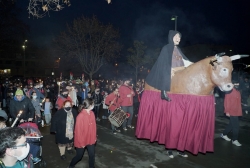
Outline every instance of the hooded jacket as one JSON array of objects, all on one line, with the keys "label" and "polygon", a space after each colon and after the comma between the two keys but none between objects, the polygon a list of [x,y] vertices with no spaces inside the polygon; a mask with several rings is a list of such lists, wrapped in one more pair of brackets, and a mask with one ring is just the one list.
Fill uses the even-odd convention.
[{"label": "hooded jacket", "polygon": [[[174,47],[173,37],[178,33],[181,35],[178,31],[170,30],[169,33],[168,37],[168,41],[169,43],[163,47],[158,58],[147,77],[146,78],[146,83],[153,87],[160,90],[170,91],[171,79],[171,72],[172,62],[172,58]],[[184,59],[188,61],[187,57],[183,54],[178,46],[176,46],[183,58]]]},{"label": "hooded jacket", "polygon": [[28,120],[30,118],[34,118],[35,110],[35,108],[34,108],[32,103],[30,99],[24,96],[23,97],[20,102],[18,99],[17,101],[16,95],[10,102],[10,114],[12,118],[16,118],[19,112],[20,111],[22,110],[23,111],[20,117],[20,121],[21,119],[26,120]]}]

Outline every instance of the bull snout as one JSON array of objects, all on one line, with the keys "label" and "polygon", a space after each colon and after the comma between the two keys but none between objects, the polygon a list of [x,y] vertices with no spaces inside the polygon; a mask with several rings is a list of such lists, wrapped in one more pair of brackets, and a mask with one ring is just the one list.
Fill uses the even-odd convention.
[{"label": "bull snout", "polygon": [[227,91],[231,91],[233,89],[234,85],[232,83],[228,83],[226,84],[225,84],[219,87],[221,91],[225,91],[223,92]]}]

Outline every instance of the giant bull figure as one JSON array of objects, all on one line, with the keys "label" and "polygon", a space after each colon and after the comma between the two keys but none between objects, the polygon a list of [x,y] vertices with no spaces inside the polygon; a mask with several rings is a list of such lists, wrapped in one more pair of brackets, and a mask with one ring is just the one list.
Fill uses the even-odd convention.
[{"label": "giant bull figure", "polygon": [[136,134],[137,138],[145,139],[149,139],[151,142],[156,141],[160,144],[164,144],[166,148],[175,149],[182,151],[187,150],[194,154],[200,152],[205,153],[208,151],[213,153],[214,131],[214,126],[215,112],[213,90],[217,86],[223,91],[230,91],[233,87],[231,80],[231,75],[233,68],[232,61],[240,58],[246,55],[225,56],[221,56],[225,54],[217,54],[217,55],[206,58],[185,68],[183,67],[179,67],[175,69],[175,73],[171,80],[171,88],[168,94],[172,101],[168,102],[160,99],[160,91],[146,84],[144,93],[143,93],[140,105],[136,129]]},{"label": "giant bull figure", "polygon": [[[235,55],[230,57],[226,56],[220,57],[221,53],[214,56],[208,57],[198,62],[187,67],[188,68],[182,67],[178,67],[174,69],[175,73],[171,81],[171,86],[170,93],[181,93],[185,94],[204,95],[209,95],[213,94],[213,90],[217,85],[221,91],[228,91],[232,90],[233,86],[231,79],[231,73],[233,69],[232,62],[234,60],[242,58],[240,57],[245,57],[248,55]],[[145,90],[149,90],[160,91],[146,84],[145,86]]]}]

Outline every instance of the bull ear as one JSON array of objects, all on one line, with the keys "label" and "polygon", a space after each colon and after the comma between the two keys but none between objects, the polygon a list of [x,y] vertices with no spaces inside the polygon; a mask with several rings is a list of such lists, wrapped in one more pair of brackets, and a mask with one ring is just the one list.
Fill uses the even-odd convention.
[{"label": "bull ear", "polygon": [[221,52],[223,53],[219,53],[215,55],[215,57],[217,61],[218,62],[222,62],[222,60],[221,56],[225,55],[225,52]]}]

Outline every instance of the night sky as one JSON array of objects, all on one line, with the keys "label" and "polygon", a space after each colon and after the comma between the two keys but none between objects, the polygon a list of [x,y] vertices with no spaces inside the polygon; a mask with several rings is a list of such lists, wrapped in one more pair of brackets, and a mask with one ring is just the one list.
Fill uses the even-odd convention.
[{"label": "night sky", "polygon": [[104,23],[111,23],[116,28],[120,30],[121,37],[121,41],[127,49],[132,45],[133,40],[144,40],[147,46],[158,47],[160,48],[167,43],[167,37],[169,29],[174,29],[174,21],[171,21],[171,15],[178,15],[177,30],[182,33],[182,40],[180,46],[183,47],[195,44],[208,44],[231,45],[235,48],[236,52],[242,54],[250,54],[249,44],[250,16],[248,0],[112,0],[112,4],[108,4],[105,0],[71,0],[71,7],[65,6],[64,10],[57,12],[50,12],[50,15],[40,19],[32,18],[28,19],[28,13],[27,11],[28,1],[18,0],[17,4],[22,10],[20,18],[30,26],[30,33],[28,37],[29,42],[39,46],[47,46],[51,44],[53,38],[57,36],[59,32],[64,30],[67,23],[72,23],[73,19],[83,15],[90,17],[95,14],[99,20]]}]

